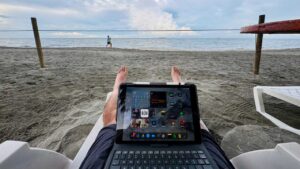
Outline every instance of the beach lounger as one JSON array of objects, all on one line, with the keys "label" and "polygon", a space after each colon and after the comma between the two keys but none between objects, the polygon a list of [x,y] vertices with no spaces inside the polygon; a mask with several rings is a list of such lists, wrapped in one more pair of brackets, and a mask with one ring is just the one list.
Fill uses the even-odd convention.
[{"label": "beach lounger", "polygon": [[256,110],[266,118],[268,119],[280,128],[287,130],[296,134],[300,135],[300,130],[295,128],[288,125],[276,118],[267,113],[265,110],[262,94],[264,93],[282,100],[300,107],[300,86],[279,87],[264,86],[257,86],[253,88],[254,94],[254,98],[255,102]]},{"label": "beach lounger", "polygon": [[267,149],[248,152],[240,155],[231,159],[232,164],[233,164],[236,169],[299,169],[300,167],[300,146],[298,143],[292,142],[290,143],[283,143],[279,144],[273,149]]},{"label": "beach lounger", "polygon": [[[92,145],[96,138],[103,125],[102,118],[102,114],[85,140],[73,161],[69,159],[65,156],[56,152],[49,150],[37,148],[31,148],[28,143],[24,142],[16,141],[6,141],[0,144],[0,168],[11,169],[54,169],[78,169],[81,163],[84,159],[88,151]],[[283,168],[288,169],[298,169],[300,165],[300,145],[297,143],[284,143],[282,144],[278,144],[275,149],[258,150],[242,154],[232,159],[231,160],[236,169],[279,169]],[[107,101],[111,94],[112,93],[108,93],[106,100]]]}]

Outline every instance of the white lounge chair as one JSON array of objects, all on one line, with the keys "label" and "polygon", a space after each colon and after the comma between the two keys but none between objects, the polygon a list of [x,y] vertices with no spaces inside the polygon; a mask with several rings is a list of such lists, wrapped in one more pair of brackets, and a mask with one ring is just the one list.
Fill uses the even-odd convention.
[{"label": "white lounge chair", "polygon": [[253,88],[254,93],[254,97],[256,109],[257,111],[276,125],[280,128],[287,130],[296,134],[300,135],[300,130],[290,126],[281,121],[267,113],[265,110],[262,94],[264,93],[282,100],[300,107],[300,86],[279,87],[264,86],[257,86]]},{"label": "white lounge chair", "polygon": [[[49,150],[37,148],[30,148],[28,144],[29,143],[17,141],[6,141],[0,145],[0,169],[78,169],[83,160],[96,138],[103,125],[102,118],[102,114],[84,142],[81,147],[74,159],[75,160],[70,160],[65,156],[56,152]],[[296,169],[300,168],[300,145],[296,143],[288,143],[286,144],[281,144],[277,145],[275,149],[271,149],[254,151],[242,154],[236,157],[231,160],[236,169],[283,169],[281,168],[290,169]],[[109,98],[111,93],[108,93],[106,101]]]}]

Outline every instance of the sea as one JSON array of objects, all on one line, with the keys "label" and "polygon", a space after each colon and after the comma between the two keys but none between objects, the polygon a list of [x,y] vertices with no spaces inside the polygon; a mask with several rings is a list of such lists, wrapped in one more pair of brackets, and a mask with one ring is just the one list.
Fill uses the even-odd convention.
[{"label": "sea", "polygon": [[[113,38],[112,41],[113,47],[118,48],[134,49],[155,50],[173,50],[196,51],[215,51],[238,50],[255,50],[255,37],[251,38]],[[43,48],[62,48],[85,47],[106,47],[106,38],[43,38],[41,40]],[[263,43],[263,49],[285,49],[300,48],[300,39],[284,39],[264,38]],[[33,38],[0,38],[0,46],[5,47],[15,47],[30,48],[35,47],[35,42]]]}]

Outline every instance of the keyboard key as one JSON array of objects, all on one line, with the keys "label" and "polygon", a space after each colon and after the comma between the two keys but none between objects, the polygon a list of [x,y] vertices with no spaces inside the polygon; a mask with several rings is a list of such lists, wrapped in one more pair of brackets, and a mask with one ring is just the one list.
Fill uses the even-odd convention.
[{"label": "keyboard key", "polygon": [[200,158],[199,154],[193,154],[193,158],[199,159]]},{"label": "keyboard key", "polygon": [[139,151],[135,151],[135,154],[141,154],[141,152]]},{"label": "keyboard key", "polygon": [[150,164],[153,165],[154,165],[156,161],[154,159],[150,159]]},{"label": "keyboard key", "polygon": [[120,169],[120,166],[110,166],[110,169]]},{"label": "keyboard key", "polygon": [[174,169],[174,167],[170,165],[168,165],[167,164],[166,169]]},{"label": "keyboard key", "polygon": [[143,169],[143,167],[141,166],[137,166],[136,169]]},{"label": "keyboard key", "polygon": [[190,160],[191,164],[193,164],[193,165],[197,164],[197,160],[193,159]]},{"label": "keyboard key", "polygon": [[116,151],[115,154],[121,154],[121,151]]},{"label": "keyboard key", "polygon": [[122,160],[121,163],[122,165],[126,165],[126,160]]},{"label": "keyboard key", "polygon": [[113,160],[114,159],[118,159],[119,157],[119,155],[118,154],[114,154]]},{"label": "keyboard key", "polygon": [[119,160],[113,160],[111,165],[115,166],[119,165]]},{"label": "keyboard key", "polygon": [[154,154],[159,154],[159,151],[154,151]]},{"label": "keyboard key", "polygon": [[201,165],[205,164],[204,160],[200,159],[197,160],[199,165],[200,163]]},{"label": "keyboard key", "polygon": [[213,169],[211,165],[203,165],[203,167],[202,165],[203,169]]},{"label": "keyboard key", "polygon": [[196,169],[203,169],[201,165],[196,165],[196,167],[195,165]]},{"label": "keyboard key", "polygon": [[209,160],[207,159],[204,160],[205,164],[210,164]]},{"label": "keyboard key", "polygon": [[205,153],[201,150],[198,150],[197,152],[198,154],[202,154]]},{"label": "keyboard key", "polygon": [[183,164],[183,160],[179,159],[178,161],[178,165],[182,165]]},{"label": "keyboard key", "polygon": [[190,164],[190,160],[189,159],[185,159],[184,162],[186,165]]},{"label": "keyboard key", "polygon": [[135,164],[134,163],[134,161],[132,160],[128,160],[128,164],[131,165]]},{"label": "keyboard key", "polygon": [[190,169],[194,169],[196,168],[192,165],[189,165],[188,168]]},{"label": "keyboard key", "polygon": [[201,157],[199,158],[205,159],[207,157],[205,156],[207,155],[203,154],[198,155]]},{"label": "keyboard key", "polygon": [[129,166],[122,166],[121,169],[129,169]]},{"label": "keyboard key", "polygon": [[129,151],[129,154],[133,155],[134,153],[134,151]]},{"label": "keyboard key", "polygon": [[128,154],[128,151],[123,151],[122,154],[126,154],[124,155]]},{"label": "keyboard key", "polygon": [[176,163],[177,162],[173,159],[171,159],[170,162],[171,165],[175,165]]}]

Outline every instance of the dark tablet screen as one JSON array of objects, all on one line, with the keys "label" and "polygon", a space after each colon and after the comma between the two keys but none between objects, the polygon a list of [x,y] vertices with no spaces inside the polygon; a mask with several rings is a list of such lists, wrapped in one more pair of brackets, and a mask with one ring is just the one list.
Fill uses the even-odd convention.
[{"label": "dark tablet screen", "polygon": [[161,141],[183,141],[191,142],[195,141],[194,112],[191,93],[191,87],[170,87],[166,85],[162,87],[140,86],[126,86],[126,88],[121,89],[121,97],[118,111],[117,126],[118,130],[122,130],[121,136],[123,141],[127,142],[146,141],[150,141],[154,142]]}]

